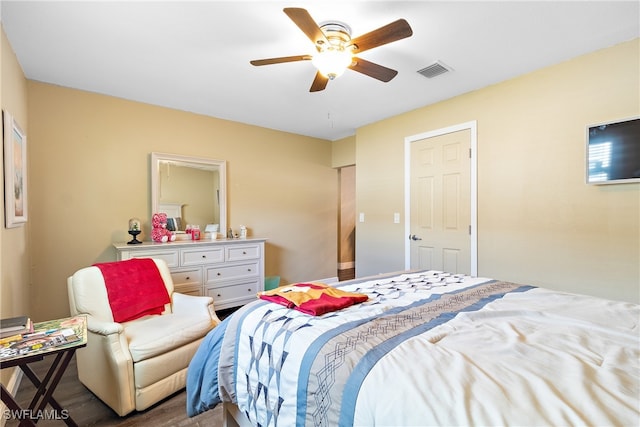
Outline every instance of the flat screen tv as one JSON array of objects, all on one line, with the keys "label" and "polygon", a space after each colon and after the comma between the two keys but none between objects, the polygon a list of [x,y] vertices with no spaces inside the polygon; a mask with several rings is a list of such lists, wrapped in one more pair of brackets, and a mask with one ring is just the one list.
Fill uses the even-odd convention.
[{"label": "flat screen tv", "polygon": [[640,182],[640,117],[588,126],[587,131],[587,184],[608,184]]}]

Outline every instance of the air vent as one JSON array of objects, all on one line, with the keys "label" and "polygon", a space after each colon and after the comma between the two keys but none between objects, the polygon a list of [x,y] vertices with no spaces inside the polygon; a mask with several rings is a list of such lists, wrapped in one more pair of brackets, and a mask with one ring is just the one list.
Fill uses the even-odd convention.
[{"label": "air vent", "polygon": [[427,78],[433,78],[444,73],[451,71],[451,68],[439,61],[437,61],[432,64],[422,69],[417,71],[420,74]]}]

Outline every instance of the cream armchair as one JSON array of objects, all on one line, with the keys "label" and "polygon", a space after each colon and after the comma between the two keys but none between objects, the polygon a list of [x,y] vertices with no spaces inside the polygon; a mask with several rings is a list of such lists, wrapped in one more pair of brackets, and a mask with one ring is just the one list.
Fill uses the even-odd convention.
[{"label": "cream armchair", "polygon": [[154,259],[169,294],[171,301],[161,315],[151,315],[123,323],[114,322],[102,273],[99,268],[94,266],[83,268],[68,278],[68,292],[71,315],[86,314],[88,319],[88,345],[76,353],[79,380],[121,417],[135,410],[143,410],[184,387],[188,364],[203,338],[219,321],[214,310],[212,298],[191,296],[174,292],[170,271],[163,260]]}]

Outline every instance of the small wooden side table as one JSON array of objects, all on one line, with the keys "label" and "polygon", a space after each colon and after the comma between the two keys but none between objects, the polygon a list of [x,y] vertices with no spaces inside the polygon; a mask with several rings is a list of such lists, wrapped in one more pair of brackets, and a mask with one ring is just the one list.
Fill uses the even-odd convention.
[{"label": "small wooden side table", "polygon": [[[34,332],[51,330],[53,327],[73,329],[79,340],[61,345],[4,357],[0,357],[0,364],[2,369],[18,366],[37,388],[36,392],[28,408],[22,408],[4,386],[0,384],[1,388],[1,399],[8,407],[12,415],[20,420],[20,426],[35,426],[48,404],[56,411],[55,417],[63,421],[69,426],[78,426],[67,411],[52,397],[55,390],[76,350],[87,345],[87,323],[86,316],[81,316],[54,320],[34,324]],[[42,381],[29,366],[30,363],[43,360],[45,356],[55,355],[55,359]]]}]

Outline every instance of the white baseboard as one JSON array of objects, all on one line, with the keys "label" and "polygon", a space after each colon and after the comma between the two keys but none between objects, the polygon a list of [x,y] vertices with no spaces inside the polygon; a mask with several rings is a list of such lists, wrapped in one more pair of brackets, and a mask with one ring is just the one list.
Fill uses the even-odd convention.
[{"label": "white baseboard", "polygon": [[[14,368],[8,383],[6,386],[7,391],[13,396],[16,396],[19,386],[23,376],[23,371],[17,367]],[[0,402],[0,414],[4,414],[5,410],[8,409],[4,402]],[[5,426],[7,420],[3,417],[0,417],[0,426],[3,427]]]}]

